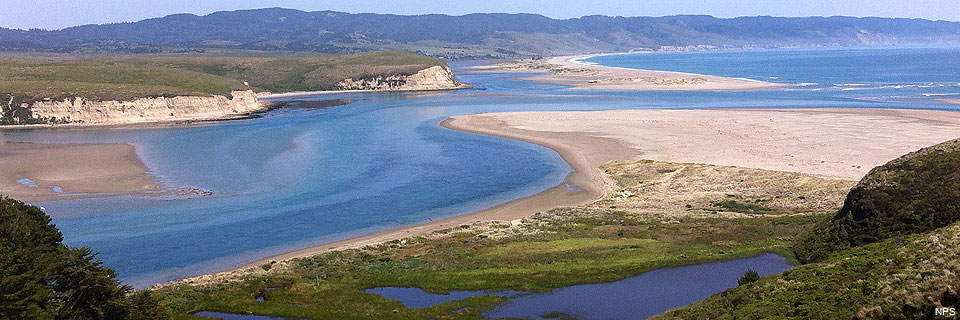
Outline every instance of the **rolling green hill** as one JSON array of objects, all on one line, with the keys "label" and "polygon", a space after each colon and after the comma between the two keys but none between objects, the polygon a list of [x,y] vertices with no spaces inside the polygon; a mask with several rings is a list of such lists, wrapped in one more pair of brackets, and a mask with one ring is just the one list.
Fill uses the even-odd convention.
[{"label": "rolling green hill", "polygon": [[705,300],[661,315],[661,319],[933,319],[936,307],[960,307],[960,216],[957,205],[960,201],[960,140],[953,140],[906,155],[874,169],[849,193],[842,209],[830,219],[808,230],[794,245],[799,260],[811,262],[778,275],[770,276],[715,295]]},{"label": "rolling green hill", "polygon": [[128,23],[77,26],[60,30],[16,30],[0,28],[0,50],[86,54],[108,53],[119,54],[181,53],[196,54],[220,50],[240,50],[351,53],[376,50],[400,50],[420,53],[445,59],[475,59],[543,55],[559,55],[619,51],[673,49],[678,47],[733,48],[931,44],[960,43],[960,23],[917,19],[834,17],[787,18],[762,16],[726,19],[696,15],[644,17],[587,16],[569,19],[556,19],[534,14],[473,14],[454,16],[436,14],[426,15],[355,14],[331,11],[308,12],[279,8],[218,12],[203,16],[180,14]]},{"label": "rolling green hill", "polygon": [[832,253],[843,249],[934,230],[960,220],[960,140],[952,140],[911,153],[875,168],[851,190],[842,209],[829,221],[823,223],[817,231],[807,235],[796,244],[797,257],[802,261],[815,262],[826,258]]},{"label": "rolling green hill", "polygon": [[344,55],[333,55],[296,58],[232,57],[114,57],[56,61],[40,60],[0,60],[0,96],[7,96],[2,103],[7,104],[11,95],[16,102],[82,97],[93,100],[123,100],[144,97],[187,95],[226,95],[235,90],[247,90],[281,92],[300,91],[333,90],[338,82],[346,78],[363,78],[381,75],[408,75],[431,66],[444,65],[440,60],[404,52],[389,51]]}]

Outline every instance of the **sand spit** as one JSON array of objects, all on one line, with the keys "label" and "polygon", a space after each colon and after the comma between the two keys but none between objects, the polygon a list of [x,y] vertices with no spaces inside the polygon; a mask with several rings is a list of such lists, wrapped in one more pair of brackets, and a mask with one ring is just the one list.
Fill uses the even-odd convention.
[{"label": "sand spit", "polygon": [[588,139],[604,139],[616,141],[628,147],[627,156],[619,159],[643,159],[668,162],[713,164],[802,173],[820,177],[847,180],[858,180],[872,168],[908,152],[944,141],[960,137],[960,113],[945,111],[875,109],[772,109],[766,110],[716,109],[712,110],[622,110],[575,112],[526,112],[485,114],[454,117],[471,125],[493,131],[507,130],[526,133],[528,139],[563,139],[585,154],[591,155],[609,152],[603,146],[590,143]]},{"label": "sand spit", "polygon": [[651,90],[674,91],[709,90],[753,90],[783,87],[788,85],[751,80],[678,72],[645,70],[604,66],[580,62],[592,56],[563,56],[539,60],[525,60],[514,62],[474,67],[467,69],[476,72],[500,72],[513,73],[526,72],[548,73],[550,74],[520,77],[520,79],[537,82],[568,85],[578,90]]},{"label": "sand spit", "polygon": [[27,202],[32,202],[130,195],[179,196],[202,195],[207,194],[202,189],[164,187],[155,177],[148,175],[149,171],[139,158],[133,145],[114,143],[48,144],[9,142],[0,142],[0,194]]}]

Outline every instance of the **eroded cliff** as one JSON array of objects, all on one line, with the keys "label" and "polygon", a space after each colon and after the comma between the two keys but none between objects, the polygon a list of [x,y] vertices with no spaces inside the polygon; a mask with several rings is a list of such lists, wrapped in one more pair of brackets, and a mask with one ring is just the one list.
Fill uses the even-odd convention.
[{"label": "eroded cliff", "polygon": [[40,101],[29,103],[21,103],[18,109],[29,111],[31,119],[44,119],[52,123],[113,124],[190,121],[240,117],[269,109],[269,103],[257,100],[257,94],[249,90],[232,92],[230,97],[220,96],[187,96],[144,98],[126,101],[93,101],[80,97],[58,101]]},{"label": "eroded cliff", "polygon": [[[229,95],[156,97],[127,100],[116,100],[102,101],[80,97],[58,100],[24,100],[12,95],[0,96],[0,108],[4,111],[0,121],[0,125],[33,124],[124,124],[197,121],[239,118],[267,110],[277,104],[258,98],[265,93],[258,94],[251,90],[234,91]],[[338,90],[396,91],[444,90],[468,87],[460,82],[447,66],[433,66],[418,71],[413,74],[397,74],[360,78],[347,78],[336,85]]]},{"label": "eroded cliff", "polygon": [[364,78],[349,78],[342,81],[337,85],[339,89],[348,90],[403,91],[430,90],[435,90],[456,89],[464,86],[447,66],[432,66],[411,75],[404,75],[400,74],[392,75],[382,75],[374,77]]}]

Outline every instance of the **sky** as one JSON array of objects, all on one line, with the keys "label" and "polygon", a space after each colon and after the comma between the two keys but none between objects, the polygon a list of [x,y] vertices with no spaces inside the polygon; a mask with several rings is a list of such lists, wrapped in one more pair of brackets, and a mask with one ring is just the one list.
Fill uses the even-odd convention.
[{"label": "sky", "polygon": [[467,1],[455,0],[267,0],[64,0],[0,0],[0,27],[25,29],[29,28],[58,29],[77,25],[135,21],[178,13],[207,14],[218,11],[275,7],[281,7],[311,11],[330,10],[357,13],[421,14],[434,13],[457,15],[482,12],[523,13],[535,13],[554,18],[570,18],[588,15],[634,16],[658,16],[682,14],[703,14],[726,18],[732,17],[765,15],[797,17],[834,15],[921,18],[936,20],[960,21],[960,0],[592,0],[473,0]]}]

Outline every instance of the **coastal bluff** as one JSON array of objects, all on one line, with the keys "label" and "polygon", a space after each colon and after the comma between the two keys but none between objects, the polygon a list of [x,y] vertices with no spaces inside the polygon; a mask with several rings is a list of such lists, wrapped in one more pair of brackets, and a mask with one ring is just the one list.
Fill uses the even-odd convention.
[{"label": "coastal bluff", "polygon": [[[271,92],[232,91],[229,96],[220,95],[206,96],[185,96],[142,98],[126,100],[97,101],[78,97],[56,101],[52,100],[23,103],[18,107],[22,110],[27,110],[30,117],[35,121],[57,124],[119,124],[155,123],[234,119],[269,110],[279,104],[259,98],[271,94]],[[349,77],[338,84],[338,90],[385,91],[420,91],[447,90],[463,88],[469,86],[460,82],[447,66],[432,66],[408,75],[400,74],[382,75],[354,79]]]},{"label": "coastal bluff", "polygon": [[407,52],[385,51],[342,55],[326,55],[290,58],[280,57],[245,57],[209,56],[187,57],[96,57],[55,61],[33,60],[0,60],[0,121],[0,125],[121,125],[143,123],[169,123],[242,118],[280,106],[268,96],[272,93],[297,95],[346,91],[416,91],[460,89],[471,87],[458,81],[453,72],[443,61]]},{"label": "coastal bluff", "polygon": [[[17,122],[26,123],[109,125],[198,121],[242,118],[252,114],[269,110],[277,104],[260,98],[271,93],[248,90],[237,90],[227,95],[196,96],[188,95],[165,97],[152,97],[127,100],[112,100],[102,101],[80,97],[69,98],[61,100],[46,100],[15,104],[13,97],[9,98],[9,108],[19,110]],[[392,91],[413,91],[446,90],[462,88],[467,86],[459,81],[447,66],[432,66],[408,75],[400,74],[382,75],[342,80],[337,86],[339,90]]]},{"label": "coastal bluff", "polygon": [[142,98],[127,100],[96,101],[78,97],[56,101],[39,101],[28,104],[21,104],[20,108],[29,111],[29,116],[35,119],[43,119],[50,123],[107,124],[124,124],[205,120],[238,118],[269,109],[271,103],[257,99],[259,94],[251,90],[230,92],[230,97],[221,95],[205,96],[185,96]]},{"label": "coastal bluff", "polygon": [[389,91],[409,91],[432,90],[444,90],[461,88],[465,85],[459,81],[449,67],[445,66],[433,66],[428,68],[420,70],[411,75],[393,74],[395,75],[380,75],[372,77],[353,79],[355,78],[348,78],[338,83],[337,88],[344,90],[366,90]]}]

